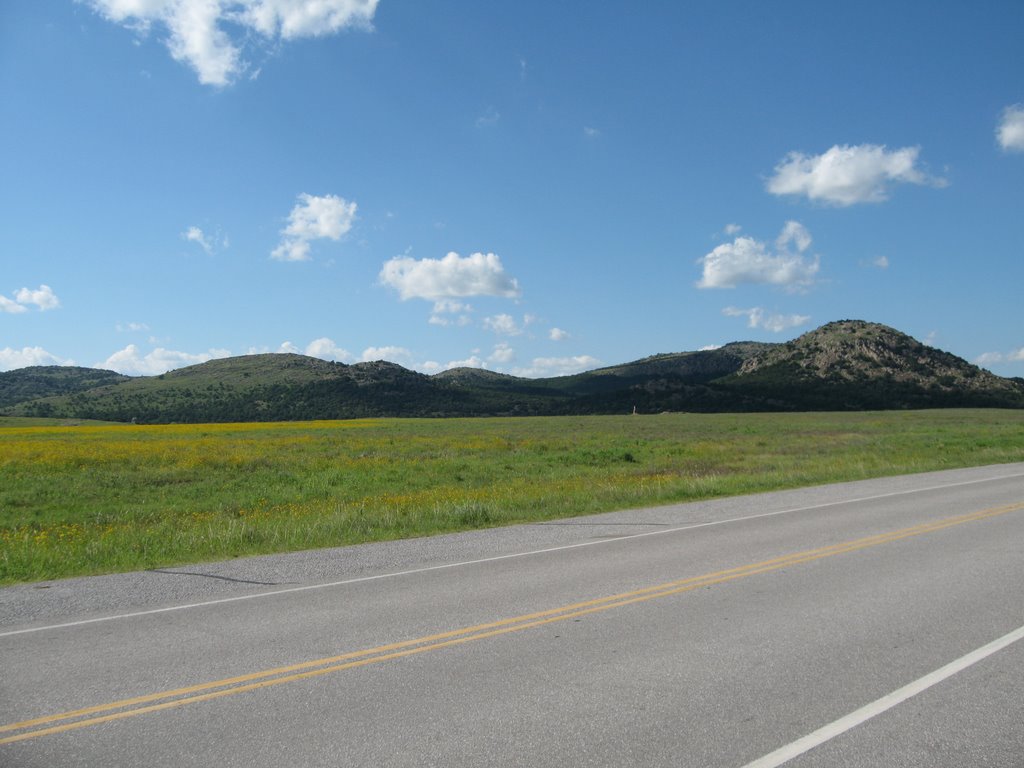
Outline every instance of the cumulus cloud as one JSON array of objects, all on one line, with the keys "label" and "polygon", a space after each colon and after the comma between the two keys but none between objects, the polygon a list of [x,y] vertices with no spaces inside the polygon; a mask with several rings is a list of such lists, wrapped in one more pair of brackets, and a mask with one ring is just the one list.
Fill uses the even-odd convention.
[{"label": "cumulus cloud", "polygon": [[7,347],[0,349],[0,370],[10,370],[33,366],[64,365],[75,365],[73,360],[62,359],[52,354],[40,347],[24,347],[20,350]]},{"label": "cumulus cloud", "polygon": [[820,155],[811,156],[798,152],[792,152],[774,168],[775,173],[767,182],[768,191],[776,195],[803,195],[814,201],[844,207],[859,203],[877,203],[887,200],[892,184],[905,183],[942,187],[947,185],[946,180],[930,176],[918,167],[919,147],[908,147],[889,151],[885,146],[865,144],[856,146],[836,145]]},{"label": "cumulus cloud", "polygon": [[780,252],[784,252],[788,251],[791,244],[795,245],[797,251],[802,253],[808,249],[812,243],[812,239],[809,232],[801,223],[794,221],[787,221],[782,231],[776,240],[776,247]]},{"label": "cumulus cloud", "polygon": [[281,231],[282,239],[271,255],[274,259],[284,261],[309,261],[310,241],[318,239],[330,239],[336,241],[352,229],[356,216],[357,204],[334,195],[315,196],[304,193],[299,195],[299,200],[290,213],[288,226]]},{"label": "cumulus cloud", "polygon": [[44,284],[35,290],[24,287],[16,291],[13,300],[0,295],[0,311],[7,313],[22,313],[28,311],[34,305],[38,311],[45,311],[60,308],[60,302],[50,286]]},{"label": "cumulus cloud", "polygon": [[750,328],[760,328],[777,333],[785,330],[804,325],[810,320],[810,316],[798,315],[785,315],[770,313],[759,307],[748,309],[743,309],[732,307],[728,307],[722,310],[724,315],[732,317],[746,317]]},{"label": "cumulus cloud", "polygon": [[113,370],[126,375],[158,375],[173,369],[205,362],[210,360],[231,356],[230,351],[222,349],[212,349],[207,352],[195,354],[165,349],[159,347],[145,354],[134,344],[130,344],[126,347],[114,353],[103,362],[97,363],[94,367]]},{"label": "cumulus cloud", "polygon": [[454,300],[446,299],[436,301],[429,322],[434,325],[445,326],[455,325],[460,326],[468,325],[471,321],[469,315],[473,310],[471,305]]},{"label": "cumulus cloud", "polygon": [[508,314],[500,314],[491,317],[485,318],[483,322],[485,328],[499,335],[512,336],[516,336],[522,334],[523,330],[512,316]]},{"label": "cumulus cloud", "polygon": [[22,313],[28,311],[28,308],[14,300],[8,298],[4,296],[0,295],[0,311],[11,314]]},{"label": "cumulus cloud", "polygon": [[1024,347],[1006,353],[998,352],[987,352],[977,357],[974,362],[978,365],[983,366],[988,366],[1002,363],[1013,362],[1024,362]]},{"label": "cumulus cloud", "polygon": [[364,350],[361,356],[361,362],[371,362],[382,360],[407,366],[412,358],[410,351],[404,347],[392,346],[384,346],[382,347],[370,347]]},{"label": "cumulus cloud", "polygon": [[491,369],[491,366],[504,366],[515,360],[515,351],[507,342],[500,342],[494,346],[492,353],[485,358],[481,357],[481,353],[479,349],[472,350],[472,354],[468,358],[459,360],[452,360],[444,364],[434,361],[428,361],[415,367],[426,373],[432,374],[456,368]]},{"label": "cumulus cloud", "polygon": [[996,131],[997,139],[1003,150],[1008,151],[1024,152],[1024,105],[1018,104],[1007,107],[1004,111]]},{"label": "cumulus cloud", "polygon": [[354,356],[346,350],[340,347],[332,340],[326,337],[322,337],[311,342],[305,347],[305,355],[331,361],[343,362],[354,360]]},{"label": "cumulus cloud", "polygon": [[556,342],[565,340],[569,338],[570,334],[564,330],[556,327],[554,327],[549,330],[549,339]]},{"label": "cumulus cloud", "polygon": [[512,362],[515,358],[515,351],[507,342],[502,342],[495,345],[491,355],[488,357],[488,361],[494,363],[501,365],[506,365]]},{"label": "cumulus cloud", "polygon": [[588,355],[580,355],[568,357],[542,357],[534,358],[528,367],[516,368],[511,372],[515,375],[528,378],[543,378],[570,375],[595,368],[600,365],[600,360]]},{"label": "cumulus cloud", "polygon": [[520,293],[517,281],[506,274],[498,256],[492,253],[476,253],[464,258],[451,251],[442,259],[429,259],[416,260],[410,257],[395,257],[385,263],[379,275],[380,282],[397,290],[401,299],[419,298],[437,302],[441,300],[478,296],[518,297]]},{"label": "cumulus cloud", "polygon": [[463,360],[450,361],[447,365],[448,369],[459,367],[466,367],[484,369],[487,367],[487,363],[475,354]]},{"label": "cumulus cloud", "polygon": [[[809,231],[798,222],[789,221],[777,239],[775,252],[771,251],[765,243],[746,236],[735,238],[732,243],[726,243],[718,246],[699,260],[703,267],[703,276],[697,284],[699,288],[732,288],[744,283],[777,285],[796,290],[811,285],[820,267],[819,258],[804,256],[812,241]],[[795,245],[795,253],[790,247]]]},{"label": "cumulus cloud", "polygon": [[334,34],[346,28],[370,29],[378,0],[82,0],[104,18],[144,34],[157,26],[165,36],[165,44],[174,59],[191,67],[201,83],[216,86],[227,86],[248,68],[241,46],[261,38],[264,43]]}]

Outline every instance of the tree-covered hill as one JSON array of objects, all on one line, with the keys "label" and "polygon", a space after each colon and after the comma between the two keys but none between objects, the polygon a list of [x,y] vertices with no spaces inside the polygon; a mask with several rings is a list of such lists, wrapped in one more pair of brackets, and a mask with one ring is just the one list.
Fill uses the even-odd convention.
[{"label": "tree-covered hill", "polygon": [[0,408],[35,399],[61,395],[69,395],[94,389],[107,384],[116,384],[128,381],[129,377],[111,371],[71,366],[33,366],[6,372],[0,374]]},{"label": "tree-covered hill", "polygon": [[43,367],[0,373],[0,414],[149,423],[337,419],[380,416],[417,417],[637,413],[669,411],[773,411],[930,408],[939,407],[1024,407],[1024,380],[1000,378],[949,353],[925,345],[890,327],[861,321],[842,321],[828,324],[782,345],[740,341],[712,350],[654,355],[634,362],[558,378],[526,379],[479,369],[460,368],[429,376],[383,361],[349,365],[293,354],[264,354],[221,359],[151,377],[128,378],[109,371],[54,367]]}]

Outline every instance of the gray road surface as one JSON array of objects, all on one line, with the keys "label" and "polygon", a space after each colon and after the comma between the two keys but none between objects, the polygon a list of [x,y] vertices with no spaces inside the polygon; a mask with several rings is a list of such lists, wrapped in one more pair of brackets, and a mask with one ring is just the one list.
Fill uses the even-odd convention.
[{"label": "gray road surface", "polygon": [[786,763],[791,766],[1024,766],[1024,643],[1009,635],[1024,626],[1024,463],[862,482],[432,538],[0,589],[0,766],[630,766],[746,766],[859,710],[1002,637],[1007,646],[832,737]]}]

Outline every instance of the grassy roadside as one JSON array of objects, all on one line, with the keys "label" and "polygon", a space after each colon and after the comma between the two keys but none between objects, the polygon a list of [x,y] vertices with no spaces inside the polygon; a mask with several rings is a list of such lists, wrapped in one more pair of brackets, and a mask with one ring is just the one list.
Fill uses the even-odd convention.
[{"label": "grassy roadside", "polygon": [[0,584],[148,568],[245,555],[332,546],[563,517],[571,515],[946,468],[1024,461],[1024,411],[953,410],[870,413],[742,414],[361,421],[165,426],[49,426],[6,420],[0,424]]}]

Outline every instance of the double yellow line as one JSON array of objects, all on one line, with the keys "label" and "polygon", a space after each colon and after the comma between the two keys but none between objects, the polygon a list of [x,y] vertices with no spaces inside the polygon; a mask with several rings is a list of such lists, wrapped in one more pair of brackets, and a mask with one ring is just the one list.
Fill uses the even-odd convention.
[{"label": "double yellow line", "polygon": [[546,610],[367,649],[127,699],[0,726],[0,745],[12,743],[228,696],[442,649],[699,589],[908,538],[914,537],[1024,509],[1024,503],[1015,503],[810,550],[795,553],[764,561]]}]

